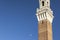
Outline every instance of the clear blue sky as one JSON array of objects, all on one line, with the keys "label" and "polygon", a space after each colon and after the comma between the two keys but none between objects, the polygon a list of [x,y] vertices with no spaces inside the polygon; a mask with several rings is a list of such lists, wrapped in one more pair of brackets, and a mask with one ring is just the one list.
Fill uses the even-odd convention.
[{"label": "clear blue sky", "polygon": [[[36,7],[37,9],[39,5],[38,0],[0,0],[0,40],[38,40],[38,32],[37,34],[38,28],[38,23],[35,13],[36,15]],[[60,0],[51,0],[51,7],[54,13],[54,17],[53,26],[53,39],[56,40],[60,40]]]}]

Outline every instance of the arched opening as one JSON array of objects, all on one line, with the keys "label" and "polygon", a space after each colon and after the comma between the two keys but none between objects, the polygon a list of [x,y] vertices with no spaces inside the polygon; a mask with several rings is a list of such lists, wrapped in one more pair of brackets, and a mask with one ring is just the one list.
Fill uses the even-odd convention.
[{"label": "arched opening", "polygon": [[44,6],[44,1],[42,1],[42,6]]},{"label": "arched opening", "polygon": [[48,1],[47,4],[48,6]]}]

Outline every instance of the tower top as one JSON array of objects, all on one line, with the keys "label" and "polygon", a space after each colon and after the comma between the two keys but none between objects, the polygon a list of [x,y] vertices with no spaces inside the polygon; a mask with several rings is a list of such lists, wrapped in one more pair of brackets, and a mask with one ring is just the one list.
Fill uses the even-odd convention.
[{"label": "tower top", "polygon": [[39,0],[39,8],[41,9],[42,8],[49,7],[50,9],[50,0]]},{"label": "tower top", "polygon": [[50,7],[50,0],[39,0],[39,9],[38,7],[36,12],[38,13],[36,14],[39,22],[40,22],[46,19],[49,20],[50,23],[52,23],[54,16],[53,17],[53,12]]}]

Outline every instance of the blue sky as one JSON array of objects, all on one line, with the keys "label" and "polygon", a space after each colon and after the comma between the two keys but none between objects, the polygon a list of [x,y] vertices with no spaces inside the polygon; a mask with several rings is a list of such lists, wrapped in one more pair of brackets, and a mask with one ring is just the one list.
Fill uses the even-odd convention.
[{"label": "blue sky", "polygon": [[[35,13],[36,15],[36,8],[40,7],[39,6],[38,0],[0,0],[0,40],[38,40],[38,31],[37,33],[38,29],[38,23]],[[52,14],[54,14],[53,27],[52,25],[53,29],[53,40],[60,40],[60,7],[59,3],[60,5],[60,0],[51,0],[51,9],[52,9],[54,13]]]}]

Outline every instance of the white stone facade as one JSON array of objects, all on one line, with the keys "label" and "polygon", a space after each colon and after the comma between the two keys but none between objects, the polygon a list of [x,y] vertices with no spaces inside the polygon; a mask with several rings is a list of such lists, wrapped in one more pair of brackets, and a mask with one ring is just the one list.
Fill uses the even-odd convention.
[{"label": "white stone facade", "polygon": [[[39,0],[40,4],[40,8],[37,8],[36,14],[38,21],[41,21],[46,19],[50,21],[52,23],[54,16],[53,17],[53,12],[50,7],[50,0]],[[42,1],[44,1],[45,2],[43,6]],[[48,3],[48,4],[45,3],[49,2]]]}]

